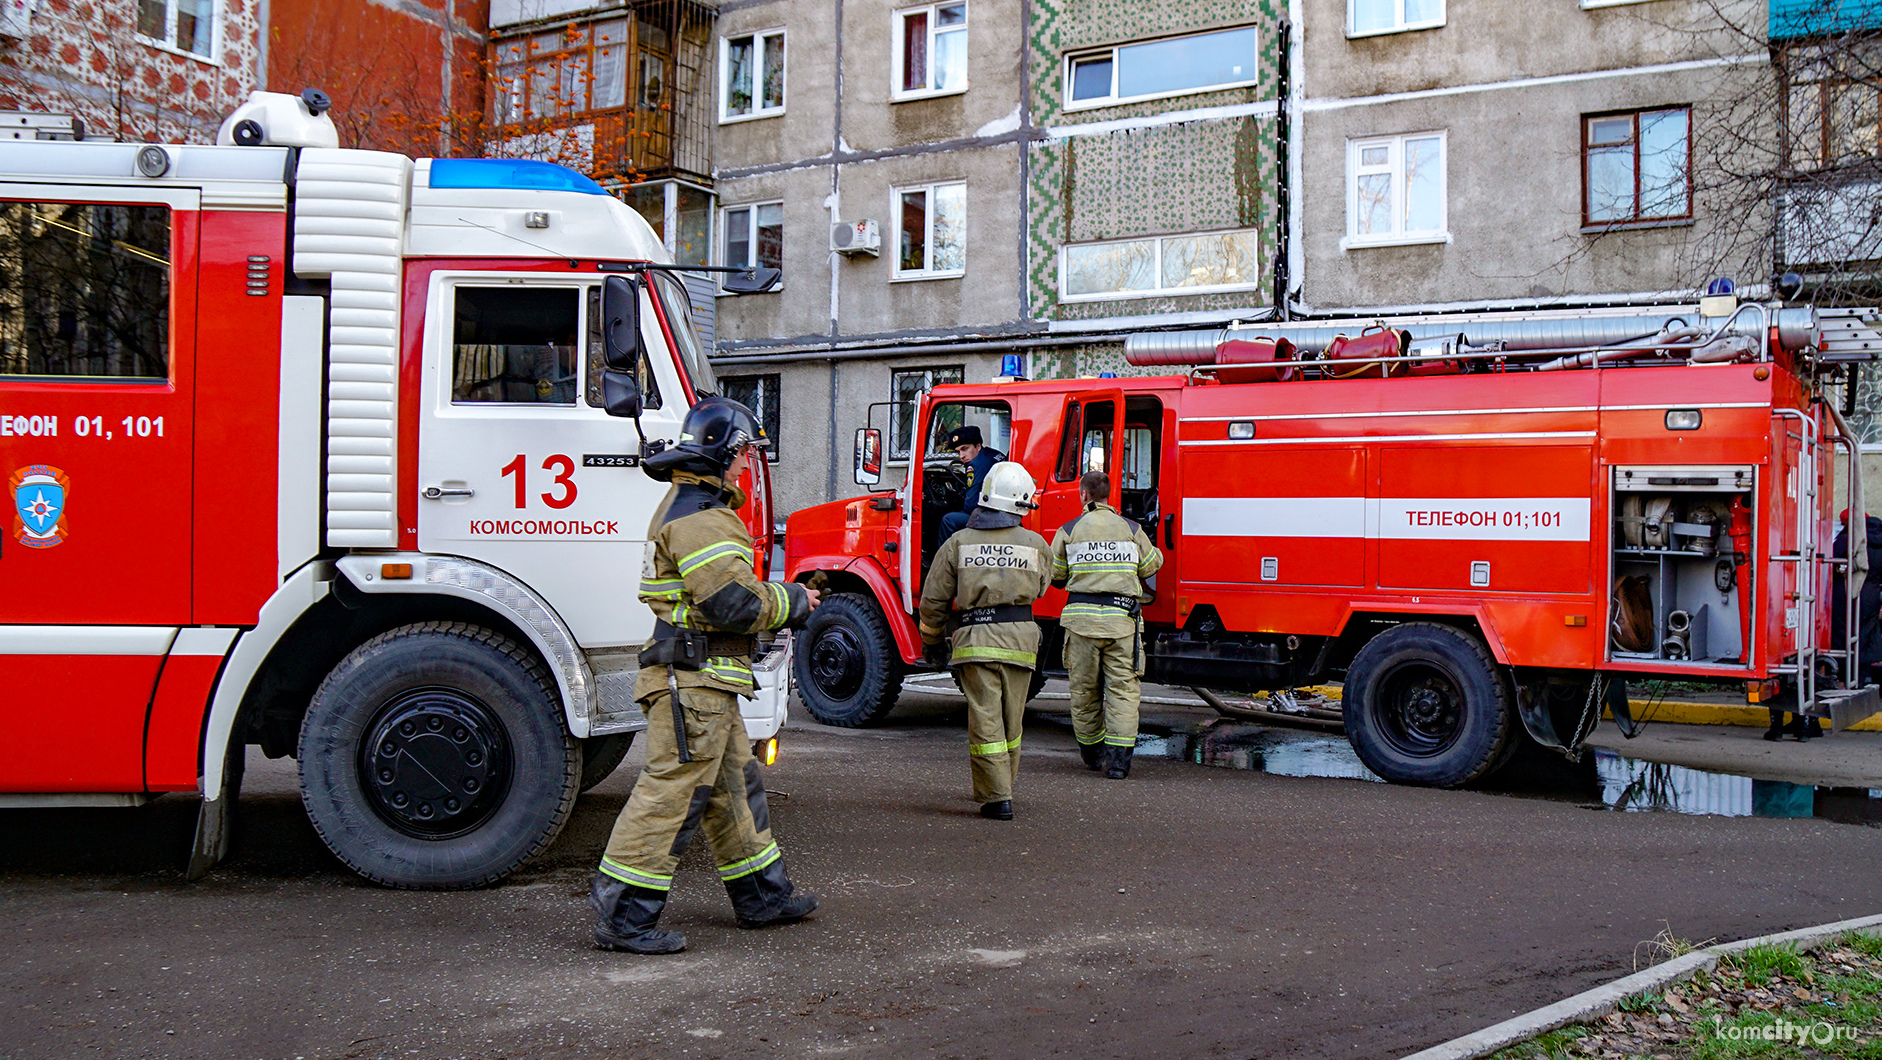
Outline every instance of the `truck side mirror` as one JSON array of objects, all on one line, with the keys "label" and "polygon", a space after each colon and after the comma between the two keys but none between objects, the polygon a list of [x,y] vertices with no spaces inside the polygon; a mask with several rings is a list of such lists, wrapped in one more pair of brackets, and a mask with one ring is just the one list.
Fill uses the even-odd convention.
[{"label": "truck side mirror", "polygon": [[880,482],[882,466],[881,452],[882,436],[880,429],[866,428],[856,431],[853,476],[857,485],[873,486]]},{"label": "truck side mirror", "polygon": [[638,285],[625,276],[608,276],[604,283],[602,300],[604,360],[608,369],[621,373],[633,373],[637,371],[644,352],[640,329],[640,302]]},{"label": "truck side mirror", "polygon": [[748,270],[726,274],[722,287],[725,292],[737,295],[756,293],[765,293],[775,289],[781,281],[781,270],[773,268],[755,267]]},{"label": "truck side mirror", "polygon": [[607,413],[611,416],[637,419],[642,410],[642,391],[636,374],[608,369],[601,373],[601,382],[604,406]]}]

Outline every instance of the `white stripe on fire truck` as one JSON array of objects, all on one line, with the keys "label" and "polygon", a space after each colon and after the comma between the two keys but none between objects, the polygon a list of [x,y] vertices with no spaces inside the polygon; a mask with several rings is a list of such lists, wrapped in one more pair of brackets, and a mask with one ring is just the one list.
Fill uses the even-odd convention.
[{"label": "white stripe on fire truck", "polygon": [[1230,537],[1421,540],[1588,541],[1591,535],[1591,500],[1586,497],[1526,498],[1434,498],[1270,497],[1199,498],[1184,498],[1182,534],[1186,537]]},{"label": "white stripe on fire truck", "polygon": [[159,656],[167,654],[177,633],[177,627],[13,625],[0,626],[0,655],[74,655]]},{"label": "white stripe on fire truck", "polygon": [[1184,447],[1215,446],[1239,446],[1366,443],[1370,442],[1433,441],[1524,440],[1555,438],[1593,438],[1597,434],[1593,431],[1544,431],[1491,433],[1334,436],[1316,436],[1237,440],[1179,440],[1179,445]]},{"label": "white stripe on fire truck", "polygon": [[1401,417],[1474,415],[1487,414],[1530,414],[1635,411],[1657,411],[1669,408],[1696,409],[1768,408],[1767,403],[1753,402],[1736,403],[1579,406],[1413,410],[1389,410],[1361,412],[1254,415],[1234,415],[1180,418],[1178,423],[1193,423],[1335,419],[1367,419]]}]

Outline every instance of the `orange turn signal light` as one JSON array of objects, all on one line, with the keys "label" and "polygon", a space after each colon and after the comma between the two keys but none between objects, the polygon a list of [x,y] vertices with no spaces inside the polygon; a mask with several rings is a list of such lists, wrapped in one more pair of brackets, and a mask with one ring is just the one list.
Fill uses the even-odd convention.
[{"label": "orange turn signal light", "polygon": [[1586,627],[1588,618],[1584,615],[1566,615],[1564,618],[1564,625],[1568,627]]},{"label": "orange turn signal light", "polygon": [[778,738],[772,737],[754,743],[752,750],[753,755],[762,765],[769,766],[775,764],[778,754]]},{"label": "orange turn signal light", "polygon": [[383,563],[381,567],[381,578],[389,580],[409,580],[413,574],[413,565],[409,563]]}]

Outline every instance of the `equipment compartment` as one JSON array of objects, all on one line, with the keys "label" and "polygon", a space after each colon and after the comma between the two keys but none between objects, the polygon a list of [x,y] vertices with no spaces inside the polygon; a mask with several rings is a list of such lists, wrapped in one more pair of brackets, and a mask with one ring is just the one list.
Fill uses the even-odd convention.
[{"label": "equipment compartment", "polygon": [[1682,665],[1742,669],[1749,664],[1743,657],[1751,563],[1750,549],[1755,470],[1754,466],[1630,466],[1613,468],[1610,498],[1612,554],[1607,654],[1611,660],[1670,662]]}]

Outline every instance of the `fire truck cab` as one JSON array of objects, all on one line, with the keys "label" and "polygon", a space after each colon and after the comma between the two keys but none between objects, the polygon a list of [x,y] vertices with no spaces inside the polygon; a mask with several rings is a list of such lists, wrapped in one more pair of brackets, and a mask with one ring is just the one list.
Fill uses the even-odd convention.
[{"label": "fire truck cab", "polygon": [[[922,666],[914,612],[942,513],[961,505],[959,465],[937,447],[951,427],[969,422],[1039,482],[1038,507],[1025,524],[1047,537],[1081,511],[1077,479],[1092,468],[1110,473],[1113,505],[1144,528],[1166,555],[1141,604],[1147,681],[1251,693],[1343,678],[1345,730],[1366,766],[1388,780],[1445,786],[1467,784],[1508,762],[1522,739],[1573,752],[1608,705],[1625,712],[1624,680],[1654,676],[1732,684],[1763,700],[1785,695],[1844,723],[1875,707],[1875,690],[1846,687],[1847,643],[1831,644],[1830,579],[1848,568],[1830,555],[1834,475],[1849,474],[1857,526],[1862,508],[1850,441],[1825,398],[1824,383],[1841,369],[1825,359],[1813,311],[1736,304],[1639,312],[1431,322],[1414,328],[1320,325],[1132,337],[1126,353],[1134,365],[1184,365],[1187,375],[939,386],[921,402],[903,488],[797,512],[787,524],[786,577],[826,579],[833,592],[797,641],[797,688],[811,714],[832,725],[869,724],[893,706],[903,673]],[[1055,589],[1036,604],[1050,657],[1064,593]],[[869,429],[858,436],[858,482],[869,482],[881,440]]]},{"label": "fire truck cab", "polygon": [[[224,125],[217,147],[65,142],[0,143],[0,360],[0,473],[9,476],[9,529],[0,545],[0,644],[11,692],[0,704],[0,806],[135,805],[165,792],[199,792],[203,803],[190,872],[202,873],[225,853],[247,745],[299,759],[303,798],[318,832],[343,862],[371,880],[400,887],[466,887],[495,882],[554,840],[580,791],[607,776],[645,722],[630,692],[652,613],[636,599],[648,524],[666,488],[638,470],[647,445],[674,438],[690,404],[717,389],[681,277],[641,217],[579,173],[532,161],[422,159],[338,148],[322,96],[257,94]],[[771,740],[784,719],[786,640],[757,665],[760,693],[743,708],[753,738]],[[762,574],[770,534],[769,485],[759,464],[747,511]]]}]

